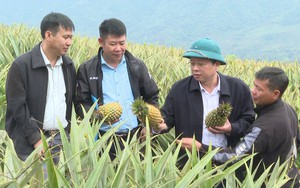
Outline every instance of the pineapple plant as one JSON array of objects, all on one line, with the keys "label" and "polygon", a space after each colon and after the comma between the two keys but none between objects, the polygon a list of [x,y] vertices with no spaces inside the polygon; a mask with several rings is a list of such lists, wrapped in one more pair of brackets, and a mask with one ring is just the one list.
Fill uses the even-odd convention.
[{"label": "pineapple plant", "polygon": [[211,127],[213,128],[217,126],[222,126],[224,125],[226,121],[228,116],[230,115],[232,108],[231,104],[229,103],[223,103],[219,105],[219,107],[209,112],[206,117],[205,121],[206,127]]},{"label": "pineapple plant", "polygon": [[132,104],[132,110],[133,114],[135,114],[142,123],[145,124],[146,118],[147,117],[149,122],[149,126],[154,129],[157,130],[158,128],[158,124],[161,123],[162,119],[162,117],[159,109],[152,105],[147,103],[142,99],[136,99]]},{"label": "pineapple plant", "polygon": [[117,121],[120,117],[123,111],[122,110],[122,106],[117,102],[111,102],[100,106],[94,113],[94,117],[95,119],[99,119],[101,120],[106,117],[105,121],[104,122],[108,124],[111,124]]}]

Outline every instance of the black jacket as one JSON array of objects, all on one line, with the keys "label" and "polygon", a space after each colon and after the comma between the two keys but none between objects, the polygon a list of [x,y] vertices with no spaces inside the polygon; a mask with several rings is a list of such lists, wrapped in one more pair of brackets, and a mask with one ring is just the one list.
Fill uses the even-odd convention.
[{"label": "black jacket", "polygon": [[[93,104],[91,97],[91,95],[101,100],[97,101],[99,105],[103,105],[103,97],[102,84],[103,74],[101,64],[100,51],[101,53],[102,48],[99,48],[98,55],[80,65],[77,74],[77,92],[76,103],[81,104],[76,106],[76,110],[77,114],[83,118],[82,105],[87,112]],[[159,91],[157,85],[151,77],[145,64],[140,60],[134,57],[130,52],[126,51],[125,53],[125,57],[127,65],[129,78],[132,92],[135,99],[142,96],[144,100],[149,103],[158,106],[158,95]]]},{"label": "black jacket", "polygon": [[[202,141],[203,119],[203,106],[202,97],[199,84],[192,76],[190,76],[175,83],[172,87],[168,95],[162,108],[162,112],[166,125],[171,128],[175,126],[176,137],[180,135],[180,138],[184,137],[188,137],[192,138],[195,133],[195,139],[200,142]],[[251,93],[249,87],[242,81],[236,78],[220,74],[220,94],[219,103],[230,102],[233,108],[230,117],[228,118],[232,126],[231,134],[227,135],[228,145],[231,146],[238,142],[242,136],[244,136],[247,129],[252,123],[255,118],[254,106],[253,105]]]},{"label": "black jacket", "polygon": [[[298,122],[298,118],[296,113],[291,106],[281,100],[280,100],[270,105],[262,107],[256,109],[257,113],[257,118],[251,127],[248,129],[247,134],[239,144],[232,148],[224,148],[218,153],[214,157],[215,160],[222,163],[231,159],[232,157],[247,154],[254,152],[258,154],[254,156],[253,166],[253,170],[257,168],[256,177],[257,179],[264,171],[267,168],[271,165],[276,163],[279,158],[280,160],[280,165],[293,155],[298,155],[292,151],[296,151],[299,147],[300,141]],[[298,170],[293,163],[289,172],[289,176],[292,178],[299,174]],[[283,187],[289,187],[290,182]],[[207,145],[203,147],[207,149]]]},{"label": "black jacket", "polygon": [[[46,101],[48,78],[48,71],[40,51],[40,43],[30,51],[15,59],[11,66],[7,76],[6,85],[6,93],[7,107],[5,125],[6,130],[13,141],[15,146],[16,152],[29,155],[34,149],[33,145],[41,138],[39,129],[43,128],[42,121],[43,123]],[[67,107],[66,118],[68,121],[71,119],[72,103],[75,99],[76,73],[75,67],[71,59],[66,56],[62,56],[63,62],[62,66],[66,88],[66,101]],[[70,127],[68,124],[68,131]]]}]

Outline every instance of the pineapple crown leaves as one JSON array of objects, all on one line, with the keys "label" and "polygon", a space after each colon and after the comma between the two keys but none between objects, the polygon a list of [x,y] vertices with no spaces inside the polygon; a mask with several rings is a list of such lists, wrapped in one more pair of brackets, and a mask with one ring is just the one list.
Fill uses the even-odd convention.
[{"label": "pineapple crown leaves", "polygon": [[232,107],[230,103],[228,102],[220,104],[218,108],[217,109],[218,114],[219,114],[224,117],[228,117],[230,114],[233,108]]},{"label": "pineapple crown leaves", "polygon": [[140,119],[145,119],[146,115],[147,117],[149,113],[149,107],[148,107],[146,102],[141,98],[139,98],[135,100],[132,104],[132,110],[133,114],[134,114]]},{"label": "pineapple crown leaves", "polygon": [[151,127],[155,127],[156,126],[160,123],[162,118],[161,115],[161,114],[158,108],[151,104],[149,104],[142,99],[141,98],[137,98],[132,104],[132,110],[133,114],[135,114],[140,121],[144,124],[146,123],[146,118],[148,118],[149,124]]}]

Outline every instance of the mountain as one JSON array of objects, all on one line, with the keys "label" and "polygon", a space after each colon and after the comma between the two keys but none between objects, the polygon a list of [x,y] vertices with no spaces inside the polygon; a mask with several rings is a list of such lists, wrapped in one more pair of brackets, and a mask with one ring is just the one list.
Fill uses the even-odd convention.
[{"label": "mountain", "polygon": [[298,0],[283,1],[259,0],[249,1],[244,0],[236,1],[216,0],[212,1],[196,0],[152,0],[148,1],[128,0],[92,1],[90,0],[38,1],[29,0],[25,1],[17,0],[11,1],[5,0],[1,0],[0,13],[0,23],[6,24],[23,23],[31,27],[38,27],[43,16],[52,11],[57,12],[61,12],[69,16],[74,22],[76,29],[75,33],[83,36],[98,37],[98,29],[99,25],[104,19],[114,17],[121,19],[126,24],[128,32],[127,36],[129,41],[137,43],[147,43],[178,47],[188,49],[195,40],[205,37],[209,37],[215,40],[221,47],[224,56],[233,54],[239,58],[252,59],[290,61],[299,59],[300,55],[300,38],[297,33],[300,31],[300,14],[297,13],[300,8],[300,4]]}]

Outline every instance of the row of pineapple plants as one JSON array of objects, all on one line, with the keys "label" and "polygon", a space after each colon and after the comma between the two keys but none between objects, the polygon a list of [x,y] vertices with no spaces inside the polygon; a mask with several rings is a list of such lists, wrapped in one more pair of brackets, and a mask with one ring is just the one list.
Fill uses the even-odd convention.
[{"label": "row of pineapple plants", "polygon": [[[197,156],[196,148],[194,147],[192,151],[188,152],[189,158],[186,164],[182,169],[178,169],[176,163],[181,144],[176,145],[174,140],[164,148],[159,144],[159,137],[163,140],[164,134],[152,138],[148,133],[144,142],[142,142],[135,137],[130,141],[124,140],[125,147],[123,150],[117,149],[117,156],[112,162],[109,156],[109,148],[112,144],[110,137],[114,137],[114,133],[121,124],[95,141],[94,138],[102,122],[95,121],[91,122],[90,118],[93,112],[90,110],[82,121],[78,121],[74,112],[72,117],[70,139],[67,138],[63,128],[60,129],[64,151],[60,154],[60,161],[58,165],[54,165],[45,137],[42,136],[45,153],[43,158],[38,154],[37,150],[33,152],[25,162],[19,160],[13,148],[13,143],[8,137],[5,131],[0,131],[0,154],[3,158],[0,162],[0,187],[68,187],[72,188],[87,187],[168,187],[205,187],[210,188],[217,185],[224,180],[226,180],[226,187],[261,187],[264,182],[269,187],[280,187],[288,180],[285,175],[288,168],[287,164],[279,165],[274,163],[275,169],[271,174],[269,167],[258,180],[252,181],[256,172],[252,172],[252,163],[253,155],[247,156],[238,162],[230,164],[234,159],[222,165],[216,166],[212,165],[211,161],[217,150],[212,150],[200,159]],[[248,172],[244,181],[239,181],[235,175],[235,170],[244,165]],[[45,178],[43,174],[43,166],[46,166],[48,176]],[[150,131],[147,120],[147,131]]]},{"label": "row of pineapple plants", "polygon": [[[82,121],[78,121],[73,113],[70,141],[64,139],[63,144],[65,149],[61,156],[61,161],[58,166],[54,166],[50,159],[49,152],[47,156],[48,160],[40,161],[39,156],[34,152],[24,164],[17,158],[11,141],[3,130],[1,132],[0,165],[1,169],[0,174],[0,187],[5,186],[20,187],[36,185],[38,187],[46,185],[50,186],[67,187],[118,187],[124,185],[131,187],[198,187],[211,187],[226,178],[229,187],[260,187],[262,182],[267,182],[271,186],[277,186],[285,182],[284,176],[285,172],[284,165],[280,166],[276,165],[275,172],[268,174],[269,170],[258,180],[254,182],[251,163],[252,155],[226,169],[227,164],[216,167],[211,165],[211,159],[216,151],[209,152],[204,158],[198,159],[195,151],[189,153],[190,159],[186,166],[180,171],[176,166],[177,154],[180,146],[174,143],[174,130],[165,135],[160,135],[152,138],[148,135],[146,142],[141,143],[137,140],[127,141],[125,149],[119,151],[119,155],[114,161],[110,161],[107,152],[108,138],[113,135],[114,130],[95,142],[94,137],[101,124],[95,123],[91,125],[89,119],[91,112],[89,112],[87,118]],[[128,43],[128,50],[140,58],[144,60],[160,90],[160,97],[159,101],[161,106],[172,84],[176,81],[190,74],[189,66],[186,59],[182,58],[183,49],[171,47]],[[10,26],[0,25],[0,110],[0,129],[4,129],[5,106],[5,82],[7,71],[13,59],[29,50],[41,40],[37,29],[31,29],[23,25],[14,25]],[[265,65],[282,67],[287,73],[291,81],[284,98],[288,102],[300,113],[299,88],[299,69],[298,62],[263,62],[252,60],[237,59],[234,55],[226,57],[228,65],[220,67],[220,72],[243,79],[251,88],[255,72]],[[75,35],[69,54],[77,67],[84,61],[95,55],[98,47],[96,38],[81,37]],[[242,165],[246,165],[248,172],[247,177],[243,182],[239,182],[234,175],[234,170]],[[44,180],[42,176],[41,167],[45,161],[50,175]],[[103,152],[100,158],[97,153]],[[245,164],[247,160],[251,165]],[[47,147],[47,141],[43,143]]]}]

